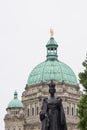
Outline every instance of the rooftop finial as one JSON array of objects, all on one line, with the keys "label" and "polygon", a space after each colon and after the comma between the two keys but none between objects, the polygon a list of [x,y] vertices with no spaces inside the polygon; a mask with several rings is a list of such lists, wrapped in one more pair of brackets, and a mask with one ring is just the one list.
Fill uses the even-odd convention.
[{"label": "rooftop finial", "polygon": [[18,93],[17,92],[15,89],[14,95],[14,99],[17,98]]},{"label": "rooftop finial", "polygon": [[53,29],[51,27],[50,30],[51,38],[54,34]]}]

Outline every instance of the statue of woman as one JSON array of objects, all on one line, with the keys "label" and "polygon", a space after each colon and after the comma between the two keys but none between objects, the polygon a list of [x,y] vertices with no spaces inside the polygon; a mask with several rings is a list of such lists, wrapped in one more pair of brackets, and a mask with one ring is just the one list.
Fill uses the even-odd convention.
[{"label": "statue of woman", "polygon": [[42,130],[67,130],[67,128],[65,116],[64,110],[62,104],[62,99],[59,97],[55,97],[54,95],[56,91],[55,86],[55,84],[53,82],[52,80],[50,84],[48,84],[49,88],[50,97],[44,99],[43,101],[41,110],[40,115],[40,119],[42,123]]}]

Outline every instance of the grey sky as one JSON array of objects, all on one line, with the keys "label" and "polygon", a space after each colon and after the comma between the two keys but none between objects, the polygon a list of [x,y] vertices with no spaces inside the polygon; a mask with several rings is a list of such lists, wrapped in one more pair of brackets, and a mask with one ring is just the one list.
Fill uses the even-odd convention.
[{"label": "grey sky", "polygon": [[87,0],[0,0],[0,82],[1,92],[0,90],[1,95],[0,102],[0,130],[4,130],[4,124],[3,119],[6,112],[5,108],[7,107],[8,103],[12,100],[14,91],[17,90],[19,94],[19,99],[21,99],[21,95],[24,90],[25,86],[27,82],[28,76],[32,69],[39,63],[45,60],[46,58],[46,50],[45,46],[50,37],[50,33],[49,32],[51,26],[54,30],[54,37],[58,44],[59,45],[58,50],[58,56],[59,60],[65,63],[71,67],[76,74],[76,77],[81,70],[82,72],[82,61],[85,59],[87,50]]}]

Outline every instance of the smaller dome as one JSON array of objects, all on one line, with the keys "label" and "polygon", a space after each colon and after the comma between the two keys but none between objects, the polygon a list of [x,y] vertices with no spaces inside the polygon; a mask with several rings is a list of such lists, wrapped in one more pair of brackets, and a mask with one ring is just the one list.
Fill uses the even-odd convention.
[{"label": "smaller dome", "polygon": [[8,107],[9,108],[23,108],[24,107],[22,102],[18,99],[17,95],[18,95],[16,91],[14,93],[14,99],[13,100],[9,102]]}]

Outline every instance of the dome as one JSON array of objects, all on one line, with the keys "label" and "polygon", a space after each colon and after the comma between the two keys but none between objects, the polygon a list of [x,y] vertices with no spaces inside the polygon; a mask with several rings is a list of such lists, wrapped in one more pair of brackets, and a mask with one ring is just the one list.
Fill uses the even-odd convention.
[{"label": "dome", "polygon": [[15,91],[14,95],[14,99],[13,100],[9,102],[8,107],[9,108],[23,108],[24,107],[22,103],[17,97],[17,95],[18,95],[16,91]]},{"label": "dome", "polygon": [[28,85],[34,85],[42,82],[46,82],[50,80],[54,80],[58,82],[63,82],[73,85],[77,85],[77,80],[75,75],[71,68],[67,65],[60,61],[55,60],[53,61],[48,60],[39,64],[34,68],[30,74],[30,75],[27,82]]},{"label": "dome", "polygon": [[27,82],[28,86],[34,85],[36,84],[48,82],[50,80],[54,80],[58,82],[62,82],[72,85],[77,85],[77,80],[75,74],[71,68],[69,66],[62,62],[58,60],[57,51],[57,47],[58,47],[57,43],[52,36],[49,41],[48,41],[46,46],[47,48],[47,60],[37,65],[31,72],[28,78]]}]

